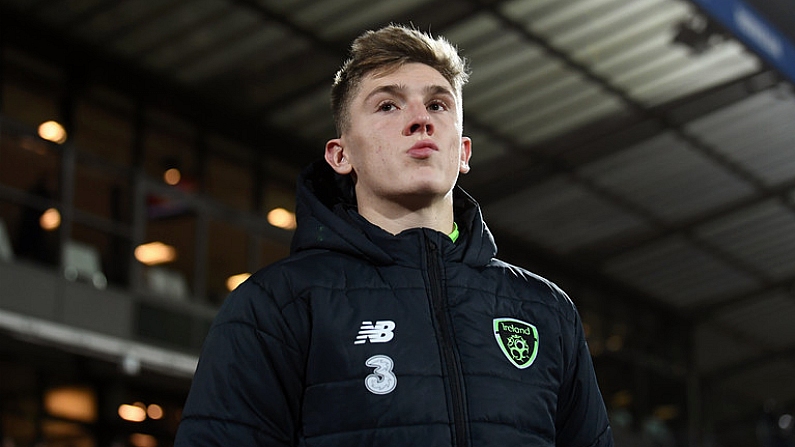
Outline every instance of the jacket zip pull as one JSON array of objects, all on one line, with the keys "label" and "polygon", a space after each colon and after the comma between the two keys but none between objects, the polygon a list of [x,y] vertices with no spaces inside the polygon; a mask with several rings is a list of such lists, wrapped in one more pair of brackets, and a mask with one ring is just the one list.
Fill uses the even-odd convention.
[{"label": "jacket zip pull", "polygon": [[454,336],[452,330],[452,324],[446,309],[446,291],[442,286],[442,264],[438,247],[435,242],[426,237],[427,245],[427,255],[428,275],[430,283],[431,298],[438,329],[437,336],[441,344],[440,349],[448,379],[448,385],[450,390],[453,416],[454,434],[454,445],[460,447],[468,447],[469,441],[463,385],[463,379],[455,349]]}]

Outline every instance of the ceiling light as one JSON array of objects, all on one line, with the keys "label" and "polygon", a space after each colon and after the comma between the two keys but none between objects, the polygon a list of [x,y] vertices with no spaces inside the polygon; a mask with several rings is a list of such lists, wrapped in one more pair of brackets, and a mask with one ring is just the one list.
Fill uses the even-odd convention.
[{"label": "ceiling light", "polygon": [[275,227],[284,229],[291,230],[295,229],[297,225],[296,222],[295,214],[283,208],[275,208],[268,213],[267,218],[268,222]]},{"label": "ceiling light", "polygon": [[95,396],[93,390],[87,387],[70,387],[66,386],[48,390],[45,394],[44,399],[44,405],[47,412],[54,416],[82,422],[91,423],[95,421],[97,417],[97,406]]},{"label": "ceiling light", "polygon": [[170,262],[174,261],[177,257],[176,249],[172,246],[171,246],[158,241],[154,242],[143,244],[135,248],[134,254],[136,259],[143,264],[151,266]]},{"label": "ceiling light", "polygon": [[54,231],[60,226],[61,222],[61,216],[58,210],[54,208],[49,208],[40,216],[39,221],[41,228],[47,231]]},{"label": "ceiling light", "polygon": [[157,447],[157,440],[154,436],[141,433],[134,433],[130,435],[130,443],[135,447]]},{"label": "ceiling light", "polygon": [[226,286],[229,291],[231,291],[238,287],[242,283],[251,276],[251,273],[240,273],[242,274],[233,275],[227,278],[226,282]]},{"label": "ceiling light", "polygon": [[52,121],[47,121],[39,125],[38,129],[38,133],[41,138],[58,144],[62,144],[66,141],[67,137],[66,131],[60,123],[50,120]]},{"label": "ceiling light", "polygon": [[137,404],[132,405],[128,404],[123,404],[118,407],[118,413],[121,418],[126,421],[133,422],[143,422],[146,418],[146,410],[144,409],[142,404]]},{"label": "ceiling light", "polygon": [[158,444],[156,438],[151,435],[139,433],[132,433],[129,438],[130,444],[135,447],[156,447]]},{"label": "ceiling light", "polygon": [[151,404],[147,406],[147,414],[151,419],[158,420],[163,418],[164,414],[163,408],[159,405],[155,404]]},{"label": "ceiling light", "polygon": [[181,178],[181,172],[176,168],[170,168],[165,171],[163,176],[164,180],[168,185],[175,186],[180,182]]},{"label": "ceiling light", "polygon": [[688,48],[692,54],[702,54],[727,39],[720,29],[712,22],[704,18],[696,16],[679,23],[676,28],[673,43],[682,45]]}]

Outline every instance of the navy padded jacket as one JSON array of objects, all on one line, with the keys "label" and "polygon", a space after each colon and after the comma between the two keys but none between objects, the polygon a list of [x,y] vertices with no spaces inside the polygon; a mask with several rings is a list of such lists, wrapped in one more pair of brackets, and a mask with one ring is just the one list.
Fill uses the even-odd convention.
[{"label": "navy padded jacket", "polygon": [[275,446],[404,447],[409,446],[506,447],[533,446],[608,447],[614,443],[576,307],[563,291],[545,279],[494,258],[497,249],[475,201],[457,187],[454,195],[455,215],[461,234],[455,243],[446,235],[426,228],[411,229],[394,236],[367,222],[352,208],[350,189],[322,160],[301,173],[297,197],[298,227],[294,236],[291,256],[256,273],[227,297],[208,333],[177,434],[175,446]]}]

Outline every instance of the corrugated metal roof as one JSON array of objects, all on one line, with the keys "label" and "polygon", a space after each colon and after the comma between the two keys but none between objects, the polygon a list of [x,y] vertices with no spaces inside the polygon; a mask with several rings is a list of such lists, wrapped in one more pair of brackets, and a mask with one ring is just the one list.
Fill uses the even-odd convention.
[{"label": "corrugated metal roof", "polygon": [[792,327],[795,317],[795,302],[789,293],[776,292],[776,293],[760,296],[723,311],[714,319],[722,325],[733,328],[733,330],[747,338],[754,339],[763,345],[773,350],[785,348],[795,344],[795,332]]},{"label": "corrugated metal roof", "polygon": [[697,229],[698,237],[707,241],[714,246],[720,247],[734,256],[750,263],[767,277],[778,280],[790,277],[795,273],[795,214],[790,206],[777,199],[768,200],[740,210],[721,219],[710,222]]},{"label": "corrugated metal roof", "polygon": [[328,90],[351,38],[364,29],[401,19],[446,36],[469,58],[474,71],[465,91],[465,130],[473,139],[473,170],[462,181],[481,204],[499,245],[501,234],[527,244],[560,264],[629,290],[693,320],[698,372],[706,375],[738,369],[721,384],[754,398],[775,393],[795,401],[795,390],[782,383],[784,374],[795,375],[792,364],[775,361],[777,353],[795,349],[795,330],[790,327],[795,278],[795,93],[737,40],[721,35],[706,36],[708,43],[700,52],[675,39],[681,27],[707,23],[697,7],[685,0],[509,0],[489,2],[462,0],[413,0],[398,2],[373,2],[361,0],[165,0],[153,3],[142,0],[0,0],[0,7],[13,9],[69,38],[168,80],[209,101],[208,112],[251,118],[246,124],[284,136],[285,141],[271,141],[259,150],[291,160],[319,158],[326,140],[335,136],[329,111]]},{"label": "corrugated metal roof", "polygon": [[768,185],[775,185],[795,179],[795,160],[792,156],[792,149],[795,145],[795,135],[792,131],[792,123],[795,116],[795,98],[788,88],[781,88],[762,92],[737,104],[718,111],[687,126],[703,140],[713,146],[716,150],[747,169]]},{"label": "corrugated metal roof", "polygon": [[625,233],[641,232],[646,224],[637,216],[625,211],[579,184],[569,179],[558,177],[540,185],[512,194],[506,194],[506,198],[488,207],[484,211],[488,217],[499,222],[500,227],[521,237],[527,237],[552,250],[562,253],[570,252],[582,246]]},{"label": "corrugated metal roof", "polygon": [[746,197],[754,192],[752,185],[722,168],[672,132],[667,132],[584,167],[581,172],[597,184],[647,210],[653,215],[668,221],[676,221],[706,212],[720,206]]},{"label": "corrugated metal roof", "polygon": [[609,260],[605,264],[605,271],[675,307],[685,309],[719,300],[722,295],[752,290],[760,285],[753,276],[729,264],[723,260],[693,244],[685,237],[677,236],[657,241]]},{"label": "corrugated metal roof", "polygon": [[739,339],[728,331],[717,328],[713,325],[701,325],[697,330],[695,336],[695,352],[694,356],[697,362],[697,369],[706,373],[716,373],[727,367],[741,364],[745,359],[757,357],[763,349],[755,344]]}]

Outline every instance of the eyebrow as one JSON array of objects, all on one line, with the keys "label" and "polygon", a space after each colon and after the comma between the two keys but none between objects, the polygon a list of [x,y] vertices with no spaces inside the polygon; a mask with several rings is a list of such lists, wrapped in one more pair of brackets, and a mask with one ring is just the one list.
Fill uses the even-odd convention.
[{"label": "eyebrow", "polygon": [[[397,96],[404,96],[407,89],[406,85],[396,84],[390,84],[388,85],[384,85],[377,88],[372,91],[364,98],[364,102],[369,101],[372,97],[382,93],[385,93]],[[440,85],[429,85],[423,89],[426,94],[435,95],[447,95],[455,100],[457,97],[450,88]]]}]

